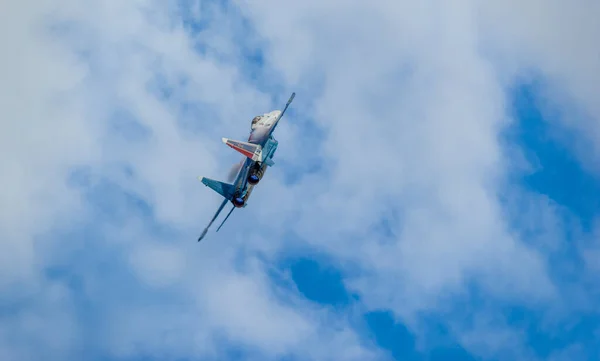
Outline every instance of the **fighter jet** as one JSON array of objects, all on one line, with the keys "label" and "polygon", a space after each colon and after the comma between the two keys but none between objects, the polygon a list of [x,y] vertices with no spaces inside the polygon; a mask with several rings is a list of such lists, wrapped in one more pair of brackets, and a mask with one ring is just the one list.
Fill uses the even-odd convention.
[{"label": "fighter jet", "polygon": [[[292,93],[283,111],[275,110],[252,118],[250,135],[247,142],[233,140],[226,138],[222,138],[223,143],[245,156],[241,163],[233,168],[229,179],[235,177],[233,183],[226,183],[203,177],[197,177],[201,182],[225,198],[210,222],[204,230],[198,239],[198,243],[205,237],[210,227],[229,201],[233,206],[217,230],[221,228],[235,208],[244,208],[253,189],[261,180],[267,168],[274,165],[273,157],[279,142],[273,137],[273,133],[279,121],[295,97],[295,93]],[[237,169],[237,176],[234,175]]]}]

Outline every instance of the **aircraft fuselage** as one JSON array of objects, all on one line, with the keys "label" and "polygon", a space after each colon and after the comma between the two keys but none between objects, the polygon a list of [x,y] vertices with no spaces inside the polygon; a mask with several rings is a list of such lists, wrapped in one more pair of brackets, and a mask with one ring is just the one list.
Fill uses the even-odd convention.
[{"label": "aircraft fuselage", "polygon": [[[251,131],[247,141],[250,143],[260,145],[264,153],[268,155],[268,158],[272,158],[276,150],[278,143],[272,136],[272,130],[277,124],[279,120],[280,110],[275,110],[268,113],[254,117],[251,123]],[[249,173],[260,173],[260,179],[266,171],[268,165],[257,162],[246,157],[234,183],[236,190],[236,197],[244,201],[238,203],[241,207],[245,207],[248,199],[255,185],[248,182]]]}]

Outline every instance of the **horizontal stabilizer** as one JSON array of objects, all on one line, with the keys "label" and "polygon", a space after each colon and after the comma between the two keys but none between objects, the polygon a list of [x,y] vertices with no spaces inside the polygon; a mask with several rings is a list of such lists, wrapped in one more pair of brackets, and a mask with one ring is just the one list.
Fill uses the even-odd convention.
[{"label": "horizontal stabilizer", "polygon": [[224,143],[230,147],[235,150],[254,161],[262,161],[262,147],[259,145],[251,143],[232,140],[227,138],[222,138],[223,143]]},{"label": "horizontal stabilizer", "polygon": [[214,180],[204,177],[198,177],[202,183],[210,188],[224,197],[228,200],[232,200],[234,196],[235,191],[235,187],[231,184],[226,183]]}]

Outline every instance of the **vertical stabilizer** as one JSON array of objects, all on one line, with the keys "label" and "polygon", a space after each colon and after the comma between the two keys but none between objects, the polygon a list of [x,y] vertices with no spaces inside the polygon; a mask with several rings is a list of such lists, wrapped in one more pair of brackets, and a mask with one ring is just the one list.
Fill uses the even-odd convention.
[{"label": "vertical stabilizer", "polygon": [[262,147],[259,145],[251,143],[233,140],[226,138],[222,138],[223,143],[224,143],[230,147],[235,150],[254,161],[262,161]]}]

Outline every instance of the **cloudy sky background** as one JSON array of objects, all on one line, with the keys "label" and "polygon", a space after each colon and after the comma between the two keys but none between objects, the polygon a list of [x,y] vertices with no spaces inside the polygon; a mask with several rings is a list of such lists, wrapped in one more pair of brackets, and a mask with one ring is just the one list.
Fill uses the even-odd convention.
[{"label": "cloudy sky background", "polygon": [[[5,361],[50,360],[376,360],[598,360],[600,356],[600,244],[598,240],[600,135],[600,3],[588,0],[396,1],[174,1],[8,0],[0,4],[0,80],[2,191],[0,195],[0,359]],[[275,134],[280,143],[274,162],[244,211],[235,211],[224,228],[199,244],[195,241],[220,202],[219,196],[197,181],[197,175],[223,180],[240,155],[221,144],[220,137],[245,140],[253,116],[283,107],[292,90],[298,95]]]}]

